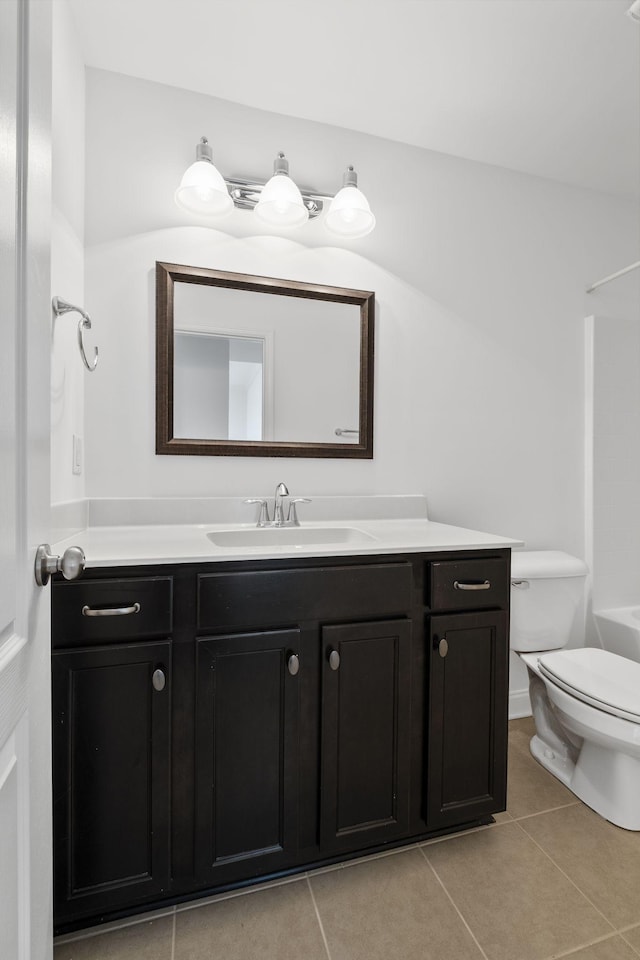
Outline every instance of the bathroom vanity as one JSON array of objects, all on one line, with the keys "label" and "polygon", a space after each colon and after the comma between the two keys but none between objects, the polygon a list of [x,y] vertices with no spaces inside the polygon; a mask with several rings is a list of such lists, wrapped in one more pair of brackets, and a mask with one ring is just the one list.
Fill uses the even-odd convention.
[{"label": "bathroom vanity", "polygon": [[86,542],[87,568],[79,581],[53,580],[53,675],[55,926],[58,932],[430,836],[442,831],[484,823],[505,807],[510,541],[423,521],[422,534],[404,535],[405,551],[393,549],[390,539],[305,549],[270,547],[255,559],[249,550],[219,549],[212,558],[210,542],[188,551],[174,527],[173,560],[154,551],[147,531],[146,554],[112,533]]}]

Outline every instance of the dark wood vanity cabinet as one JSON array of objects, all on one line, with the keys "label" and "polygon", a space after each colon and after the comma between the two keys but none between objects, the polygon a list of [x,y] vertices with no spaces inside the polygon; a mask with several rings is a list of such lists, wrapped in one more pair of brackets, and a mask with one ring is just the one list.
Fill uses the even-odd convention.
[{"label": "dark wood vanity cabinet", "polygon": [[172,662],[172,581],[170,576],[102,578],[53,586],[53,631],[52,635],[54,911],[58,926],[166,896],[170,888],[170,798]]},{"label": "dark wood vanity cabinet", "polygon": [[442,830],[485,822],[505,804],[509,550],[457,554],[384,556],[181,565],[158,568],[87,570],[82,581],[53,580],[53,670],[55,926],[58,933],[105,919],[428,836]]},{"label": "dark wood vanity cabinet", "polygon": [[509,651],[508,620],[509,563],[505,558],[434,562],[429,569],[431,614],[428,631],[429,660],[427,788],[424,795],[427,823],[432,828],[444,828],[488,816],[506,807],[508,657]]},{"label": "dark wood vanity cabinet", "polygon": [[409,826],[409,808],[410,660],[411,622],[404,620],[323,627],[321,636],[322,684],[320,847],[323,852],[341,851],[384,842],[407,833]]},{"label": "dark wood vanity cabinet", "polygon": [[164,641],[109,645],[54,652],[52,667],[53,691],[53,720],[55,912],[58,923],[111,910],[167,894],[170,876],[169,815],[171,643]]},{"label": "dark wood vanity cabinet", "polygon": [[300,630],[294,629],[199,638],[196,642],[195,763],[195,874],[202,884],[216,885],[244,878],[253,874],[273,872],[294,861],[297,842],[297,791],[298,769]]}]

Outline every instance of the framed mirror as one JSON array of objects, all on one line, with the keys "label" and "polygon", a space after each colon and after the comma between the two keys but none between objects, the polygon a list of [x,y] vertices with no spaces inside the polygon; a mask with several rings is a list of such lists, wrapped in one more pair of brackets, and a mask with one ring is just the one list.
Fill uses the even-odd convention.
[{"label": "framed mirror", "polygon": [[374,292],[305,283],[156,262],[156,453],[178,455],[272,456],[348,458],[373,458]]}]

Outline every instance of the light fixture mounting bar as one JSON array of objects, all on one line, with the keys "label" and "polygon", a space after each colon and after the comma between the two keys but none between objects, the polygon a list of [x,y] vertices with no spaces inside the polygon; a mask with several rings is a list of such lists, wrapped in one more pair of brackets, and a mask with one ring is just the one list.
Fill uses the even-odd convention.
[{"label": "light fixture mounting bar", "polygon": [[[259,201],[265,182],[237,178],[225,177],[225,182],[235,206],[241,209],[253,210]],[[333,199],[331,195],[322,195],[300,188],[303,202],[309,213],[310,220],[322,214],[324,204]]]}]

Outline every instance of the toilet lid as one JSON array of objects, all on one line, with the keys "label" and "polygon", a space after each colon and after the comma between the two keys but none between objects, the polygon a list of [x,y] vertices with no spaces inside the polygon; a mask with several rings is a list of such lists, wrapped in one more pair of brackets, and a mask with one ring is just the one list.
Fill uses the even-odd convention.
[{"label": "toilet lid", "polygon": [[549,680],[581,700],[605,712],[640,724],[640,664],[607,651],[596,648],[583,648],[579,649],[558,651],[539,657],[539,670]]}]

